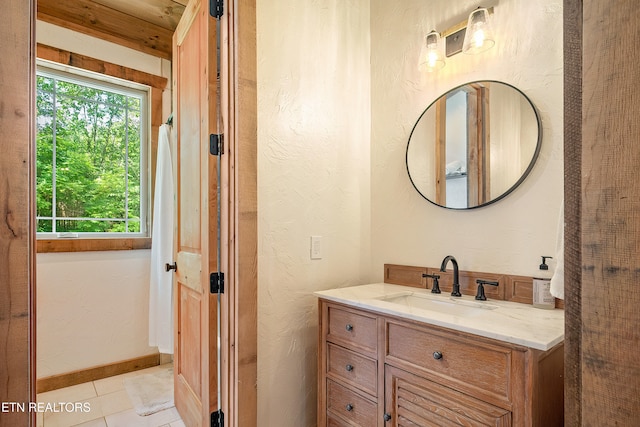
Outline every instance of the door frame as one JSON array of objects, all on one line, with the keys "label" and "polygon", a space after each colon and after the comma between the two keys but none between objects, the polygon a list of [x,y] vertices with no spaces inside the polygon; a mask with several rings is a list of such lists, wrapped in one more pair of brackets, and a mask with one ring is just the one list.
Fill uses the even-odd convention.
[{"label": "door frame", "polygon": [[257,335],[258,238],[257,221],[258,212],[257,197],[257,67],[256,0],[226,0],[225,4],[226,24],[222,26],[222,39],[227,41],[221,47],[222,70],[229,78],[222,80],[230,86],[221,89],[224,121],[225,154],[221,157],[221,196],[223,207],[228,206],[229,217],[223,219],[221,230],[222,247],[221,264],[227,271],[225,278],[226,303],[222,306],[222,336],[229,339],[222,343],[223,352],[222,381],[223,385],[222,408],[229,408],[225,416],[225,426],[257,426]]},{"label": "door frame", "polygon": [[[35,38],[36,0],[9,2],[0,20],[0,32],[7,43],[0,44],[0,52],[4,58],[12,58],[11,67],[1,68],[4,115],[0,113],[0,138],[4,149],[0,161],[0,180],[2,224],[0,228],[0,256],[4,265],[0,278],[0,342],[11,342],[11,351],[0,362],[0,380],[9,387],[0,389],[0,402],[36,402],[35,338],[36,334],[35,279],[35,150],[34,146],[35,76]],[[226,0],[225,11],[228,15],[227,42],[223,51],[223,61],[227,62],[229,77],[228,96],[225,102],[228,128],[225,137],[227,153],[223,169],[224,200],[230,211],[222,246],[228,249],[226,287],[228,311],[223,313],[223,327],[227,328],[229,340],[223,343],[224,366],[223,404],[225,408],[226,426],[257,426],[257,115],[256,80],[256,0]],[[35,413],[17,411],[1,414],[0,427],[35,424]],[[5,313],[9,319],[1,319]]]}]

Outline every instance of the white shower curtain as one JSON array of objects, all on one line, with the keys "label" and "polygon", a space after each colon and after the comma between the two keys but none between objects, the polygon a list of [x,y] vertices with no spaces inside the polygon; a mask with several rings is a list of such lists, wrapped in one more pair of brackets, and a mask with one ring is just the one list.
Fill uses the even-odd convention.
[{"label": "white shower curtain", "polygon": [[170,125],[163,124],[159,130],[153,214],[151,256],[149,322],[149,345],[158,347],[160,353],[173,354],[173,325],[172,294],[173,272],[165,272],[165,264],[173,262],[174,197],[173,178],[170,144]]}]

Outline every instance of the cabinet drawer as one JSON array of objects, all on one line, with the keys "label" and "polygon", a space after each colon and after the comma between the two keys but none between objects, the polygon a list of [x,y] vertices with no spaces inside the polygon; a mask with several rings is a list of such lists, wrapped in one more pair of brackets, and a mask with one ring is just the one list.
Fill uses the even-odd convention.
[{"label": "cabinet drawer", "polygon": [[377,362],[354,352],[332,344],[327,344],[327,374],[339,380],[349,383],[374,396],[377,394]]},{"label": "cabinet drawer", "polygon": [[353,423],[358,426],[367,427],[375,426],[376,422],[377,404],[361,396],[341,385],[331,380],[327,380],[327,408],[329,419],[333,415]]},{"label": "cabinet drawer", "polygon": [[338,417],[335,416],[328,412],[327,417],[327,427],[351,427],[351,425],[346,422]]},{"label": "cabinet drawer", "polygon": [[377,352],[377,319],[373,316],[368,316],[339,308],[328,306],[328,313],[327,341],[331,341],[375,357]]},{"label": "cabinet drawer", "polygon": [[510,349],[483,343],[455,335],[420,329],[416,327],[388,322],[387,327],[388,338],[387,353],[387,359],[388,363],[400,365],[408,363],[458,389],[470,392],[493,397],[506,402],[510,401],[510,376],[512,359]]}]

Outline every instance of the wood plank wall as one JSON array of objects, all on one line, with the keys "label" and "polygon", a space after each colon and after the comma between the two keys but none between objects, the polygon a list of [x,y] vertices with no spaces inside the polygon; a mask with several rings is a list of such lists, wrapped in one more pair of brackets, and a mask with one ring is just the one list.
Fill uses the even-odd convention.
[{"label": "wood plank wall", "polygon": [[636,0],[583,0],[582,115],[582,156],[581,239],[582,251],[581,318],[569,320],[572,328],[581,327],[581,425],[637,425],[640,421],[640,360],[637,356],[640,340],[640,137],[640,97],[638,91],[640,52],[640,9]]},{"label": "wood plank wall", "polygon": [[[32,1],[11,1],[3,4],[3,12],[0,17],[0,95],[0,142],[2,149],[0,160],[0,371],[0,402],[6,403],[35,401],[35,363],[31,346],[35,344],[34,295],[29,292],[35,275],[34,256],[35,233],[33,212],[34,200],[34,130],[33,111],[35,102],[34,5]],[[11,411],[0,413],[0,427],[27,426],[31,421],[35,426],[35,413],[30,415],[28,411]]]},{"label": "wood plank wall", "polygon": [[565,417],[565,426],[570,427],[581,426],[581,373],[580,369],[581,341],[581,279],[582,271],[581,250],[581,206],[582,188],[581,184],[582,150],[582,0],[565,0],[563,33],[564,49],[564,148],[565,178],[564,184],[565,254]]}]

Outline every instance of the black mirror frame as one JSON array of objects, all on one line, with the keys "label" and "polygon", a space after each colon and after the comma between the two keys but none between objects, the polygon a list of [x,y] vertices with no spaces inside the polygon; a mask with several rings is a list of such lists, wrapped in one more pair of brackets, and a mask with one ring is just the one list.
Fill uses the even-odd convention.
[{"label": "black mirror frame", "polygon": [[[488,206],[493,204],[504,198],[513,192],[528,176],[535,165],[541,149],[543,133],[541,117],[537,109],[529,97],[519,89],[512,85],[501,81],[493,80],[475,80],[459,85],[438,96],[420,115],[416,121],[412,129],[408,139],[405,157],[405,165],[407,170],[407,174],[413,186],[422,197],[433,205],[450,210],[459,211],[471,210]],[[409,147],[412,136],[419,122],[429,109],[441,98],[449,93],[471,84],[484,82],[489,83],[498,83],[510,87],[522,95],[527,100],[533,111],[537,122],[538,136],[535,149],[530,162],[526,169],[515,183],[499,196],[489,201],[475,206],[463,208],[459,208],[444,206],[439,204],[425,196],[418,188],[412,178],[409,169]]]}]

